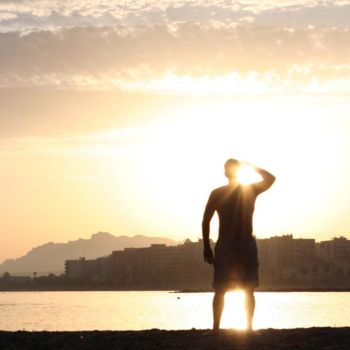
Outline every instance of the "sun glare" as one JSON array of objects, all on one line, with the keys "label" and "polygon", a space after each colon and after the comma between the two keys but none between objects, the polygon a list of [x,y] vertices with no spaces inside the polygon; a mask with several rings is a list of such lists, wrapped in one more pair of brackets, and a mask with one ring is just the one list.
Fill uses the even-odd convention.
[{"label": "sun glare", "polygon": [[244,300],[245,300],[244,292],[240,290],[236,290],[238,291],[233,291],[226,293],[225,298],[225,309],[223,313],[222,322],[222,328],[226,328],[243,330],[247,328],[246,319],[245,304]]},{"label": "sun glare", "polygon": [[252,166],[245,164],[243,164],[238,171],[237,177],[239,182],[244,185],[247,185],[258,181],[261,180],[260,176],[256,172]]}]

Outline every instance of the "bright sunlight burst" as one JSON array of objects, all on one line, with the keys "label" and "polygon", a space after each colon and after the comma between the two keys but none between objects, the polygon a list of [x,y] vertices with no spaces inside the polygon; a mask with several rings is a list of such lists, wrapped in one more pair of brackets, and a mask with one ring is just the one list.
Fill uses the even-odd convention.
[{"label": "bright sunlight burst", "polygon": [[261,179],[260,175],[256,173],[256,172],[252,166],[247,164],[242,164],[239,170],[238,171],[238,175],[237,173],[238,180],[241,184],[246,185],[257,182],[259,182]]}]

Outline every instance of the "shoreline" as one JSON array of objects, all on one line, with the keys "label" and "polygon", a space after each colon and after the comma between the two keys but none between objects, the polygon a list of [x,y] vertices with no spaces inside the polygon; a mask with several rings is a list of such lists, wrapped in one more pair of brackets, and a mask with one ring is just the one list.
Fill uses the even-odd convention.
[{"label": "shoreline", "polygon": [[[212,289],[157,289],[145,288],[136,289],[107,288],[80,288],[75,288],[1,288],[0,293],[5,292],[74,292],[91,292],[104,291],[113,292],[111,291],[120,292],[145,292],[143,291],[178,293],[212,293],[215,291]],[[345,288],[259,288],[255,289],[255,292],[275,292],[273,293],[282,292],[323,292],[350,292],[350,287]]]},{"label": "shoreline", "polygon": [[55,349],[130,349],[136,350],[140,349],[164,349],[171,350],[186,349],[211,350],[216,349],[225,350],[232,349],[241,350],[294,349],[314,349],[343,350],[350,348],[350,327],[334,328],[321,328],[277,329],[263,329],[249,333],[242,331],[227,329],[215,333],[209,329],[199,330],[195,329],[187,330],[162,330],[156,329],[137,331],[85,331],[63,332],[32,332],[22,331],[10,332],[0,331],[0,348],[8,350]]}]

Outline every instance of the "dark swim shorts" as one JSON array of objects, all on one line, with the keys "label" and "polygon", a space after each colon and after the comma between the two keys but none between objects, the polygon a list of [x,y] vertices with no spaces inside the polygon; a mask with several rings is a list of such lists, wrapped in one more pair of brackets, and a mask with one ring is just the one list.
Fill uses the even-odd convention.
[{"label": "dark swim shorts", "polygon": [[227,243],[227,242],[218,241],[215,247],[214,268],[214,275],[213,288],[216,289],[226,289],[224,290],[239,288],[256,288],[259,284],[257,247],[255,237],[247,237]]}]

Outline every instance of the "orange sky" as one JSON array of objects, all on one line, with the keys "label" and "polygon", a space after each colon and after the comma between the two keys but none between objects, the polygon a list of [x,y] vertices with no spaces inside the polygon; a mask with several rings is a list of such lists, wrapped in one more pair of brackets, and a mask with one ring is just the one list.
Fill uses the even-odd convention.
[{"label": "orange sky", "polygon": [[[0,7],[0,43],[4,50],[0,63],[0,165],[1,211],[0,260],[22,255],[34,246],[50,241],[61,242],[87,237],[98,231],[107,231],[117,235],[141,234],[179,239],[199,237],[202,212],[210,190],[225,183],[223,164],[228,157],[243,159],[270,170],[278,178],[273,188],[258,199],[254,225],[258,238],[291,232],[297,237],[311,237],[321,240],[338,235],[350,236],[348,206],[350,195],[350,167],[348,163],[350,144],[350,67],[348,63],[350,29],[341,17],[350,9],[348,2],[329,2],[328,7],[318,3],[295,1],[292,7],[275,6],[272,1],[238,3],[240,7],[227,9],[225,2],[206,3],[199,1],[178,2],[176,6],[167,1],[161,6],[153,1],[146,7],[139,0],[125,7],[97,7],[93,1],[74,2],[76,13],[39,0],[37,9],[29,0],[21,5]],[[118,26],[107,14],[119,21]]]}]

